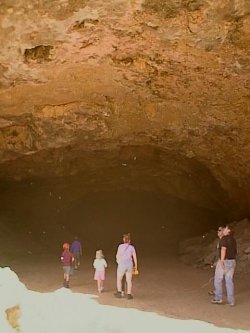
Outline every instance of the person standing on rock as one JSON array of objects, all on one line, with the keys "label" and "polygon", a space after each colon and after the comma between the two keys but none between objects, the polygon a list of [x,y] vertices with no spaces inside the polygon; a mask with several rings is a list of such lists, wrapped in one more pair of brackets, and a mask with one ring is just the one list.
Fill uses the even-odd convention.
[{"label": "person standing on rock", "polygon": [[217,263],[216,266],[214,280],[215,294],[214,299],[210,302],[214,304],[219,304],[223,303],[223,281],[225,278],[225,283],[227,295],[227,301],[228,305],[233,306],[235,305],[234,284],[233,278],[236,266],[237,244],[235,238],[233,237],[233,233],[229,226],[226,226],[223,230],[223,236],[220,240],[219,245],[219,250],[220,258]]},{"label": "person standing on rock", "polygon": [[130,244],[131,242],[130,235],[129,233],[123,235],[123,243],[119,245],[117,251],[116,256],[116,260],[118,265],[117,270],[117,290],[114,295],[115,297],[120,298],[122,297],[122,280],[124,275],[126,276],[127,290],[127,299],[133,299],[132,292],[132,281],[133,269],[137,271],[137,256],[136,251],[134,246]]}]

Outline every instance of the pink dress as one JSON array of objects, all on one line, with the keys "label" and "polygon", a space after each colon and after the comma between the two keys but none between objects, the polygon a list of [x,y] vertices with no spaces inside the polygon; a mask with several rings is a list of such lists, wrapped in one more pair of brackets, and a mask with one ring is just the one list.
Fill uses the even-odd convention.
[{"label": "pink dress", "polygon": [[93,265],[95,269],[94,280],[100,280],[104,281],[105,279],[105,270],[107,266],[107,263],[105,259],[103,258],[99,259],[95,259]]}]

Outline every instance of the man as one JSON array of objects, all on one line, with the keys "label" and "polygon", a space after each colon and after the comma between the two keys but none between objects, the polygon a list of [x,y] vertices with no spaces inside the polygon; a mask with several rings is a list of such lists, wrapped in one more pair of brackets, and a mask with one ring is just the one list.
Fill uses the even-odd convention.
[{"label": "man", "polygon": [[217,263],[216,266],[214,279],[215,295],[214,299],[211,302],[214,304],[221,304],[223,301],[223,281],[225,277],[225,283],[227,295],[227,301],[229,305],[233,306],[235,305],[234,288],[234,283],[233,278],[235,270],[236,264],[237,246],[236,241],[232,234],[232,232],[229,226],[226,226],[223,230],[223,236],[220,240],[219,245],[219,250],[220,258]]},{"label": "man", "polygon": [[[219,247],[220,241],[223,236],[223,228],[224,230],[223,226],[220,226],[217,231],[217,235],[219,239],[216,246],[216,252],[212,263],[211,264],[211,268],[217,267],[216,266],[216,265],[218,261],[220,258],[220,249]],[[211,296],[214,296],[215,295],[215,291],[213,290],[212,290],[207,293]]]},{"label": "man", "polygon": [[75,238],[71,245],[71,248],[70,248],[72,255],[73,253],[74,261],[74,269],[77,270],[80,265],[80,258],[82,255],[82,247],[80,241],[79,241],[77,236],[75,236]]}]

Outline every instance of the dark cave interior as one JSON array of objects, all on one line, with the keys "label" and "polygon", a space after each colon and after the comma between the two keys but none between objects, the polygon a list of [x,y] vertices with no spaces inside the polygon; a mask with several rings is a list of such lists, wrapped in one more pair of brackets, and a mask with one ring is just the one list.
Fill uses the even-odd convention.
[{"label": "dark cave interior", "polygon": [[7,257],[15,255],[17,251],[24,256],[28,253],[43,253],[47,251],[56,254],[60,253],[63,241],[71,242],[76,235],[81,239],[85,254],[91,256],[98,247],[106,253],[111,253],[113,257],[118,243],[122,241],[122,235],[127,232],[131,233],[133,243],[139,251],[151,255],[156,254],[164,256],[178,254],[179,243],[186,238],[203,234],[229,220],[228,209],[228,196],[216,179],[204,164],[192,158],[188,158],[175,151],[165,150],[146,145],[144,146],[122,146],[118,149],[109,150],[87,151],[80,150],[79,147],[45,151],[25,156],[2,164],[0,172],[1,177],[0,204],[2,234],[9,235],[7,240],[3,236],[4,247]]},{"label": "dark cave interior", "polygon": [[[60,253],[62,243],[66,241],[71,242],[76,234],[82,242],[85,255],[92,256],[97,248],[101,248],[106,253],[115,253],[117,245],[121,240],[123,233],[130,232],[132,236],[132,241],[140,253],[148,255],[176,255],[178,251],[178,245],[183,239],[205,233],[209,230],[215,228],[227,218],[223,213],[200,207],[196,205],[153,188],[152,191],[143,189],[117,188],[104,190],[97,187],[89,188],[87,192],[84,188],[84,179],[74,176],[75,177],[37,178],[7,182],[2,182],[1,189],[1,232],[6,256],[14,256],[17,250],[13,245],[18,248],[19,255],[26,256],[30,253],[34,254],[51,251],[52,254]],[[2,235],[8,235],[7,239]]]}]

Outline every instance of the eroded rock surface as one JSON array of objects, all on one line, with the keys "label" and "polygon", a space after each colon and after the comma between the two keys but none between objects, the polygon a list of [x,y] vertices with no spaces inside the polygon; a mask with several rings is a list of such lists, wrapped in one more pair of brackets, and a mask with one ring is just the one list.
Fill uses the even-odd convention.
[{"label": "eroded rock surface", "polygon": [[250,207],[249,102],[250,39],[249,0],[193,0],[166,1],[158,0],[126,0],[120,1],[76,0],[34,1],[28,4],[22,0],[3,0],[0,5],[1,43],[0,66],[0,178],[17,180],[28,177],[41,177],[86,174],[86,185],[114,188],[121,187],[159,189],[200,206],[224,212],[230,216],[247,216]]},{"label": "eroded rock surface", "polygon": [[[215,230],[210,230],[209,232],[201,236],[188,239],[181,243],[180,248],[180,255],[181,261],[187,264],[202,268],[214,268],[214,262],[216,255],[216,251],[218,240]],[[249,219],[244,219],[237,222],[232,223],[231,227],[234,232],[235,237],[237,244],[237,268],[236,273],[240,275],[249,274],[250,268],[250,249],[249,244],[250,230]]]}]

